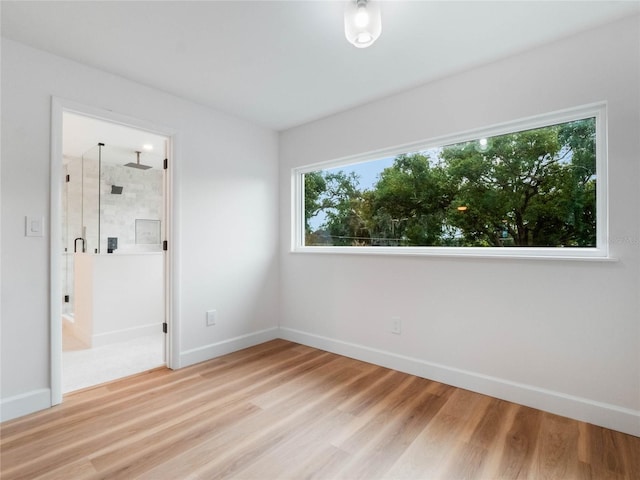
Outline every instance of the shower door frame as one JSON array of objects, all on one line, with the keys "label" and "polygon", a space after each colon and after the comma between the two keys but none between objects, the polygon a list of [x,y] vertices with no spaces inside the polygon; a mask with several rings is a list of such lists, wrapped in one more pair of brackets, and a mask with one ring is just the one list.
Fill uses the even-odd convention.
[{"label": "shower door frame", "polygon": [[174,273],[178,271],[178,238],[176,231],[179,210],[175,193],[176,186],[173,180],[176,172],[177,145],[179,144],[179,134],[177,130],[143,120],[58,97],[52,96],[51,103],[51,169],[50,198],[51,202],[50,219],[50,364],[51,406],[62,403],[62,300],[63,296],[61,276],[62,228],[63,156],[62,146],[63,140],[63,114],[67,112],[95,118],[103,121],[153,133],[167,138],[167,152],[168,166],[165,171],[164,203],[165,201],[164,238],[170,247],[164,253],[164,313],[168,331],[165,338],[165,356],[166,366],[172,369],[179,368],[179,338],[177,284]]}]

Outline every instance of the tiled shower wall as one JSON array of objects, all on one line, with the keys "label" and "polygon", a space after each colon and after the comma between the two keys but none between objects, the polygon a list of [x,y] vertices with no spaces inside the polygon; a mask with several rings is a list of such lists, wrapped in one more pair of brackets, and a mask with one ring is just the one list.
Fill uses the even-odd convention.
[{"label": "tiled shower wall", "polygon": [[[118,250],[136,248],[135,228],[136,219],[161,220],[163,203],[163,171],[156,169],[142,170],[116,165],[103,165],[101,183],[101,204],[100,208],[101,224],[101,252],[107,252],[107,237],[118,237]],[[112,185],[122,186],[123,190],[121,194],[111,194]],[[144,245],[145,250],[149,250],[150,245]],[[159,250],[159,244],[152,249]],[[144,246],[138,245],[138,249]]]},{"label": "tiled shower wall", "polygon": [[[116,165],[103,164],[100,189],[100,249],[101,253],[107,253],[107,237],[118,237],[118,249],[131,250],[136,248],[135,235],[135,219],[161,220],[163,201],[163,171],[156,169],[142,170]],[[68,220],[67,232],[69,237],[65,243],[69,252],[73,252],[73,239],[82,235],[82,224],[87,229],[88,253],[96,246],[91,237],[97,234],[97,194],[96,190],[98,174],[97,163],[85,161],[83,172],[81,159],[70,159],[66,167],[66,172],[72,176],[67,188],[67,200],[64,204],[63,220]],[[122,194],[111,194],[112,185],[123,186]],[[150,246],[146,245],[141,248],[148,252]],[[82,202],[84,196],[84,213]]]}]

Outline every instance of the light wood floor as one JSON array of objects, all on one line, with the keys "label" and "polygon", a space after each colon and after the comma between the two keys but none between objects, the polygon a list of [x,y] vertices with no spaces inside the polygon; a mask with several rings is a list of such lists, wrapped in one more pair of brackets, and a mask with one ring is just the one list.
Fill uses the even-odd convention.
[{"label": "light wood floor", "polygon": [[1,425],[1,479],[216,479],[223,478],[246,479],[446,479],[640,479],[640,438],[638,438],[281,340],[277,340],[178,371],[160,369],[66,396],[60,406]]}]

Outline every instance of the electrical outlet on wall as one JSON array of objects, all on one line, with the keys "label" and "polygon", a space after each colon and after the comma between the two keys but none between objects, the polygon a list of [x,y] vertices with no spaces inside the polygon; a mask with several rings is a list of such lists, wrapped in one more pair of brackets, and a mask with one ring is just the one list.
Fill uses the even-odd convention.
[{"label": "electrical outlet on wall", "polygon": [[206,312],[206,324],[207,326],[211,326],[216,325],[217,319],[217,311],[215,310],[210,310]]},{"label": "electrical outlet on wall", "polygon": [[399,335],[400,333],[401,335],[401,321],[399,317],[392,317],[391,320],[390,325],[390,329],[391,333]]}]

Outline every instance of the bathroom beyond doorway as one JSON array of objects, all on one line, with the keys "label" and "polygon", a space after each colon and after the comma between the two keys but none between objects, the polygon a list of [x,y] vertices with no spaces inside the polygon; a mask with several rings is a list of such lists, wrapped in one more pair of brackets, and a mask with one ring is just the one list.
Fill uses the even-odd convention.
[{"label": "bathroom beyond doorway", "polygon": [[[167,175],[165,159],[169,149],[169,138],[157,134],[70,111],[62,111],[62,153],[63,187],[61,284],[63,289],[62,324],[61,394],[165,365],[166,295],[166,254],[162,247],[166,235],[167,199]],[[75,350],[66,349],[71,344]]]}]

